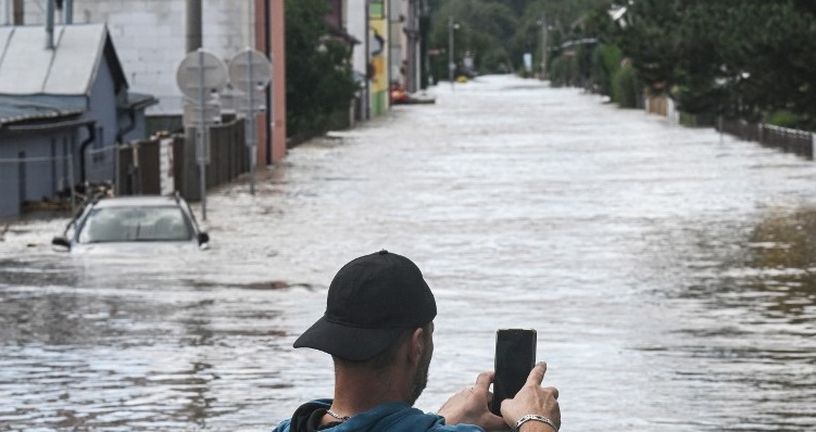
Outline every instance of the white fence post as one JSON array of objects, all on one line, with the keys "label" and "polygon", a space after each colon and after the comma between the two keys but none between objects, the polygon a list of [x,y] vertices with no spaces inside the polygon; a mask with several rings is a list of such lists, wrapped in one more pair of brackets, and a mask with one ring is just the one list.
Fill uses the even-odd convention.
[{"label": "white fence post", "polygon": [[812,154],[816,156],[816,133],[812,134],[811,135],[811,148]]}]

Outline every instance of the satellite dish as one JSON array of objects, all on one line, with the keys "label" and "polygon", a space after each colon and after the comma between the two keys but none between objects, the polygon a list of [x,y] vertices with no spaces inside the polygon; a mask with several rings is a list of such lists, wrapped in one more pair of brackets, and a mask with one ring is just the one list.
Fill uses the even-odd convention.
[{"label": "satellite dish", "polygon": [[226,84],[228,79],[226,66],[223,61],[213,54],[203,50],[198,50],[187,55],[178,67],[176,77],[178,87],[185,96],[196,99],[200,98],[202,85],[203,83],[204,91],[204,97],[208,99],[212,97],[212,94],[221,91]]}]

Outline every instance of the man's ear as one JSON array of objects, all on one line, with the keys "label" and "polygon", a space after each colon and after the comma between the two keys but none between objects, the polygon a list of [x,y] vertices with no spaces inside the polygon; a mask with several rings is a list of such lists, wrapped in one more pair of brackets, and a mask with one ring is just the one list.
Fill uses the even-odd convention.
[{"label": "man's ear", "polygon": [[430,348],[426,344],[425,330],[422,328],[416,328],[412,333],[410,339],[408,353],[408,359],[411,364],[419,364],[425,351]]}]

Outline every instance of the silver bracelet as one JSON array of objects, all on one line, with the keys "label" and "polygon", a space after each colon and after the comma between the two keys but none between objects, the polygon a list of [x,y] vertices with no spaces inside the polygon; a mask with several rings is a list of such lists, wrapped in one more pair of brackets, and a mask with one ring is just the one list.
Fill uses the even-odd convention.
[{"label": "silver bracelet", "polygon": [[518,432],[521,426],[526,423],[530,421],[536,421],[547,424],[549,426],[556,432],[560,429],[558,428],[553,421],[546,417],[538,415],[533,414],[529,414],[522,417],[516,422],[515,426],[514,431]]}]

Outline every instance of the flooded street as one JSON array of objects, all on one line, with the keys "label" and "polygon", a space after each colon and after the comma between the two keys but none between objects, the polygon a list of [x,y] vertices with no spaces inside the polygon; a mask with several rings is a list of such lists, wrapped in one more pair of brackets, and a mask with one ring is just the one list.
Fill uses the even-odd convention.
[{"label": "flooded street", "polygon": [[423,270],[439,305],[429,385],[417,406],[434,412],[452,392],[471,384],[478,372],[493,368],[494,330],[513,326],[538,330],[538,357],[550,364],[546,382],[560,387],[564,431],[804,431],[816,427],[816,164],[704,129],[681,128],[639,111],[620,110],[576,89],[547,89],[535,81],[504,77],[485,77],[457,88],[437,87],[437,105],[397,107],[388,116],[294,149],[280,168],[264,174],[254,199],[243,182],[218,190],[209,199],[211,251],[183,256],[158,252],[155,257],[84,257],[52,252],[49,243],[67,221],[27,221],[0,228],[0,429],[143,430],[268,430],[305,400],[332,395],[332,363],[326,354],[290,348],[294,339],[324,312],[326,288],[337,269],[351,258],[384,248],[411,257]]}]

